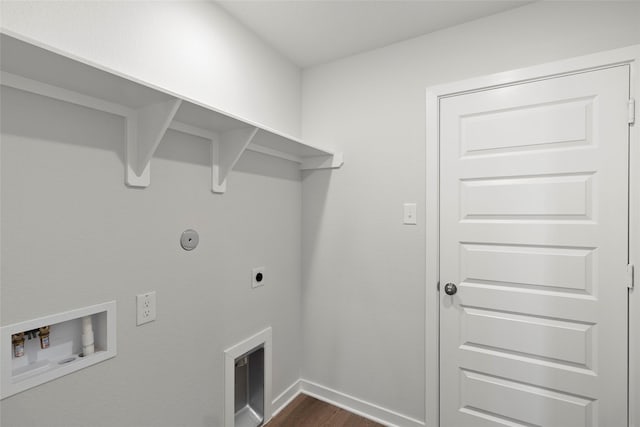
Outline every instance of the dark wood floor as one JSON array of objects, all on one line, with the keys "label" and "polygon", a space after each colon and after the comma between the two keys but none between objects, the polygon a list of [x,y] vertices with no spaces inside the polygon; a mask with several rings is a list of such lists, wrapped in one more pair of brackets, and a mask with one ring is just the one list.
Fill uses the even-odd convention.
[{"label": "dark wood floor", "polygon": [[265,427],[374,427],[383,427],[382,425],[359,416],[309,396],[302,394],[297,397],[288,405],[265,425]]}]

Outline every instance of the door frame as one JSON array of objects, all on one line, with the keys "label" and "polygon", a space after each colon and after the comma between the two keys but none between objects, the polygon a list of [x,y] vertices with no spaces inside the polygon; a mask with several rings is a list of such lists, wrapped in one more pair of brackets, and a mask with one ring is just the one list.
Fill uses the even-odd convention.
[{"label": "door frame", "polygon": [[629,427],[640,427],[640,69],[640,44],[505,72],[429,87],[426,91],[426,208],[425,212],[426,246],[425,363],[425,426],[438,427],[440,418],[439,409],[439,296],[437,288],[439,276],[439,102],[441,98],[506,86],[628,64],[630,68],[630,96],[636,100],[635,124],[629,127],[630,148],[629,161],[629,263],[636,265],[636,280],[635,289],[629,292],[629,359],[629,386],[628,395]]}]

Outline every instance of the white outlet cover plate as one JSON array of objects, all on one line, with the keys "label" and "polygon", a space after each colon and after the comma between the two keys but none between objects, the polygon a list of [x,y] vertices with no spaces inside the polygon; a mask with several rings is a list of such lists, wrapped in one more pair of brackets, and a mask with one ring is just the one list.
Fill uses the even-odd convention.
[{"label": "white outlet cover plate", "polygon": [[[252,269],[252,288],[261,287],[259,286],[264,286],[266,282],[266,278],[265,267],[263,266],[261,267],[257,267]],[[258,273],[262,273],[262,279],[259,283],[255,277],[259,274]]]},{"label": "white outlet cover plate", "polygon": [[137,295],[136,299],[137,303],[137,326],[156,320],[156,293],[157,292],[153,291],[138,295]]},{"label": "white outlet cover plate", "polygon": [[416,225],[417,223],[416,217],[417,213],[417,207],[416,203],[405,203],[403,207],[403,223],[407,225]]}]

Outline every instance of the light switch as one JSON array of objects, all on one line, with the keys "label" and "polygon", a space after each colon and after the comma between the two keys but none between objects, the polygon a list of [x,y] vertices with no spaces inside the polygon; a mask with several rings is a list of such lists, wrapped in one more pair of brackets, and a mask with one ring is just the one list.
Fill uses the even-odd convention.
[{"label": "light switch", "polygon": [[417,211],[417,207],[415,203],[405,203],[404,206],[404,212],[403,223],[407,225],[415,225],[417,224],[416,219]]}]

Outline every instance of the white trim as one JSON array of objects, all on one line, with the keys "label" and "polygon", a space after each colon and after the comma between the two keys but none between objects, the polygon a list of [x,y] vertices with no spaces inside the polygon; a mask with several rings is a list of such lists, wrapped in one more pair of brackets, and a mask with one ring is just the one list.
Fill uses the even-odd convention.
[{"label": "white trim", "polygon": [[305,157],[302,161],[301,170],[328,169],[335,168],[339,168],[343,165],[344,161],[343,153],[334,153],[334,154],[315,156]]},{"label": "white trim", "polygon": [[175,120],[173,120],[169,125],[169,129],[186,134],[199,137],[205,139],[212,141],[216,141],[219,137],[218,133],[204,129]]},{"label": "white trim", "polygon": [[58,100],[92,109],[123,117],[127,117],[134,113],[135,109],[70,90],[65,89],[3,71],[0,71],[0,79],[1,85],[15,89]]},{"label": "white trim", "polygon": [[228,112],[214,106],[180,94],[164,87],[135,77],[131,75],[103,65],[63,50],[56,47],[35,39],[2,27],[0,27],[0,34],[4,34],[21,41],[54,53],[77,62],[141,85],[183,100],[234,119],[245,123],[250,126],[256,127],[274,134],[280,137],[294,141],[313,148],[331,153],[331,150],[326,150],[317,146],[303,143],[300,138],[295,137],[239,115]]},{"label": "white trim", "polygon": [[277,397],[273,400],[272,405],[272,417],[274,417],[280,412],[288,405],[297,397],[301,394],[302,390],[301,379],[297,380],[286,389]]},{"label": "white trim", "polygon": [[301,379],[302,393],[336,406],[363,417],[390,427],[422,427],[426,425],[420,421],[379,406],[346,394],[312,382]]},{"label": "white trim", "polygon": [[[0,71],[0,80],[3,86],[5,86],[77,105],[123,117],[129,117],[135,114],[136,110],[128,107],[76,92],[64,89],[7,72]],[[188,124],[173,119],[169,125],[168,128],[176,131],[213,141],[219,140],[219,133]],[[303,159],[299,156],[292,154],[254,144],[250,144],[246,149],[249,150],[295,162],[302,163]],[[301,141],[291,138],[290,139],[303,144]]]},{"label": "white trim", "polygon": [[440,97],[452,96],[467,93],[481,91],[502,86],[506,86],[556,77],[561,75],[592,71],[596,69],[607,68],[619,65],[632,63],[638,60],[638,52],[640,45],[631,46],[563,60],[484,76],[433,86],[426,90]]},{"label": "white trim", "polygon": [[[212,160],[216,162],[219,143],[223,142],[225,132],[218,132],[200,128],[180,121],[172,120],[182,102],[182,98],[175,98],[165,102],[138,108],[132,108],[98,98],[44,83],[0,70],[0,84],[4,86],[119,116],[126,120],[125,183],[132,187],[149,187],[151,178],[150,162],[163,136],[168,129],[210,140],[214,146],[212,150]],[[252,143],[244,144],[237,158],[246,150],[252,151],[298,163],[301,170],[314,169],[340,168],[344,162],[342,153],[337,153],[304,143],[299,139],[288,137],[270,129],[253,126],[261,132],[267,132],[319,151],[324,151],[326,155],[310,156],[300,156]],[[212,168],[212,192],[217,193],[224,193],[226,189],[225,179],[219,179],[220,166],[213,163]],[[231,165],[231,169],[235,165],[236,159]],[[242,132],[244,127],[235,130]]]},{"label": "white trim", "polygon": [[438,97],[435,93],[428,91],[427,95],[426,162],[426,207],[425,211],[426,249],[426,277],[425,328],[426,338],[425,361],[426,365],[425,374],[425,425],[435,427],[439,425],[439,301],[437,288],[439,279],[439,143]]},{"label": "white trim", "polygon": [[256,348],[264,347],[264,423],[268,422],[271,418],[272,414],[272,401],[271,397],[272,379],[272,329],[269,327],[243,341],[225,350],[225,384],[224,394],[225,398],[224,415],[224,427],[234,427],[234,419],[235,413],[234,408],[235,388],[235,359]]},{"label": "white trim", "polygon": [[285,153],[277,150],[251,143],[246,149],[252,151],[263,154],[284,159],[287,160],[298,163],[302,163],[302,158],[293,154]]},{"label": "white trim", "polygon": [[226,179],[236,164],[247,147],[259,132],[260,128],[241,128],[224,132],[220,134],[219,141],[212,141],[213,146],[211,151],[212,159],[212,191],[215,193],[224,193],[226,190]]},{"label": "white trim", "polygon": [[[549,78],[567,74],[572,74],[624,64],[630,64],[631,72],[631,96],[640,100],[640,76],[637,68],[640,61],[640,45],[632,46],[496,74],[431,87],[426,90],[427,111],[426,116],[426,219],[426,326],[426,392],[425,415],[426,425],[433,427],[439,426],[439,372],[438,368],[439,338],[439,300],[436,286],[439,279],[439,230],[438,207],[439,153],[438,105],[440,98],[454,95]],[[630,427],[640,427],[640,292],[636,289],[630,293],[629,304],[629,379],[629,399]],[[640,266],[640,184],[640,127],[636,124],[630,127],[630,142],[631,146],[630,161],[630,262]]]},{"label": "white trim", "polygon": [[[630,125],[629,131],[630,143],[630,162],[629,166],[630,180],[630,187],[629,191],[630,197],[630,209],[629,216],[630,220],[629,263],[635,264],[635,273],[636,285],[629,293],[629,376],[630,380],[629,389],[629,426],[640,427],[640,286],[638,286],[638,266],[640,266],[640,154],[640,123],[637,105],[635,111],[636,116],[634,124]],[[640,70],[638,64],[640,60],[640,46],[636,46],[636,61],[631,65],[630,74],[630,95],[637,101],[640,97]]]},{"label": "white trim", "polygon": [[149,105],[136,110],[126,118],[127,124],[127,134],[125,155],[126,167],[125,181],[127,185],[134,187],[146,187],[150,185],[150,164],[152,158],[182,102],[178,97],[167,101]]},{"label": "white trim", "polygon": [[[86,59],[57,48],[51,45],[4,28],[0,27],[0,33],[66,58],[116,76],[173,97],[244,123],[250,127],[255,127],[279,137],[325,153],[328,157],[341,154],[318,145],[303,142],[302,139],[247,118],[221,109],[214,106],[180,94],[166,88],[146,81]],[[1,85],[5,85],[5,79],[8,74],[7,86],[47,96],[96,109],[125,117],[129,116],[129,112],[134,109],[53,86],[17,76],[13,77],[10,73],[3,73]],[[269,149],[262,151],[256,150],[272,156]],[[275,157],[287,158],[275,153]],[[339,166],[331,166],[339,167],[343,164],[339,162]],[[291,160],[300,163],[298,160]],[[43,90],[42,94],[38,90]]]},{"label": "white trim", "polygon": [[[173,120],[169,126],[170,129],[183,133],[195,136],[212,141],[218,141],[220,137],[219,133],[211,131],[177,121]],[[287,160],[298,163],[302,163],[302,158],[293,154],[288,153],[251,143],[246,148],[246,150],[252,151]]]}]

